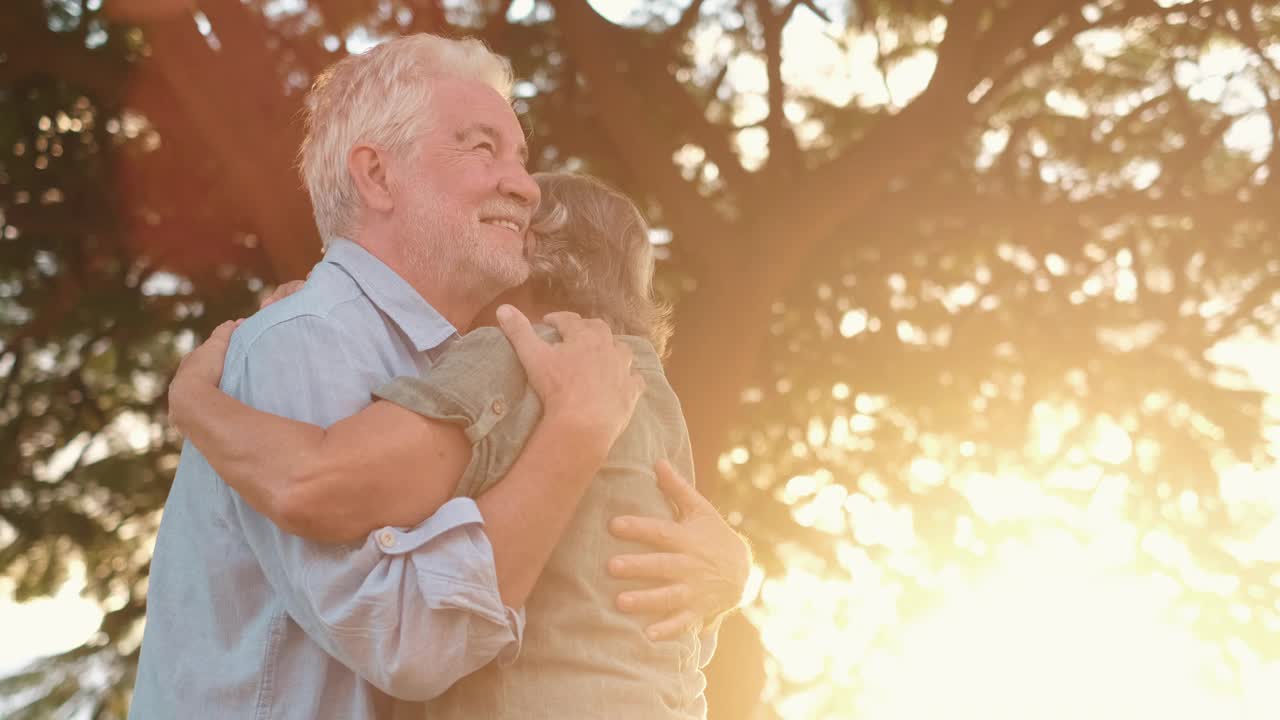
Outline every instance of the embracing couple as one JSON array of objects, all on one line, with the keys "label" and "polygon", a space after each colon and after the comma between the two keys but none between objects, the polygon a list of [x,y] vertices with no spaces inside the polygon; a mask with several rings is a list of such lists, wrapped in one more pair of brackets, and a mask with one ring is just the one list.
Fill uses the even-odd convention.
[{"label": "embracing couple", "polygon": [[652,293],[653,258],[645,222],[632,201],[588,176],[527,173],[524,134],[510,104],[511,66],[479,42],[418,35],[390,41],[329,68],[309,93],[301,167],[327,251],[310,276],[247,320],[224,324],[184,361],[170,389],[171,417],[188,438],[164,513],[150,574],[147,620],[131,713],[133,718],[701,718],[706,716],[702,670],[714,649],[718,619],[738,603],[750,562],[746,546],[695,489],[687,428],[660,361],[670,332],[667,310]]}]

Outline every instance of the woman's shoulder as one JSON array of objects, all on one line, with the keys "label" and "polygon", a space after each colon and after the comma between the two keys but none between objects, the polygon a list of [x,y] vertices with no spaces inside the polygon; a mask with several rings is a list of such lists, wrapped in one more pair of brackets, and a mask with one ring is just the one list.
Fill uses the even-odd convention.
[{"label": "woman's shoulder", "polygon": [[524,396],[527,381],[523,368],[511,345],[499,329],[484,327],[450,339],[432,355],[431,363],[418,375],[397,377],[374,394],[426,415],[440,414],[421,410],[445,402],[454,410],[450,414],[479,417],[500,397],[506,404]]},{"label": "woman's shoulder", "polygon": [[491,348],[509,344],[505,336],[499,328],[486,326],[476,328],[456,338],[445,347],[446,352],[451,353],[458,351],[472,351],[477,348]]},{"label": "woman's shoulder", "polygon": [[[474,329],[450,342],[443,350],[440,363],[483,363],[490,359],[496,365],[518,360],[513,347],[500,328],[485,326]],[[646,338],[630,335],[617,335],[617,339],[629,347],[633,354],[633,366],[644,372],[660,375],[665,375],[661,360],[651,342]],[[546,342],[557,343],[562,340],[555,328],[542,324],[534,324],[535,332]]]},{"label": "woman's shoulder", "polygon": [[[445,349],[449,354],[457,350],[462,350],[466,352],[475,352],[481,350],[492,350],[496,348],[503,348],[512,349],[509,341],[500,328],[491,326],[482,326],[474,329],[452,341]],[[534,324],[534,330],[540,337],[549,342],[559,342],[561,338],[554,328],[541,324]]]},{"label": "woman's shoulder", "polygon": [[438,370],[449,368],[468,368],[473,372],[493,371],[506,372],[513,363],[518,365],[519,361],[512,346],[500,329],[492,327],[480,327],[453,339],[443,346],[433,362],[433,367]]},{"label": "woman's shoulder", "polygon": [[633,366],[640,370],[658,374],[665,375],[662,363],[653,345],[647,338],[631,335],[618,335],[617,338],[629,347],[633,353]]}]

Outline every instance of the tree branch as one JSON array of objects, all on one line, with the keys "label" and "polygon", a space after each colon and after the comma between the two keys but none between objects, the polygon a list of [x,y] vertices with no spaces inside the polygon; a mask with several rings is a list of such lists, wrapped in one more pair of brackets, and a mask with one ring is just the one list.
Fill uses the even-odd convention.
[{"label": "tree branch", "polygon": [[693,0],[683,12],[678,20],[663,33],[670,52],[675,52],[677,47],[682,43],[698,21],[704,0]]},{"label": "tree branch", "polygon": [[[730,140],[729,129],[712,122],[707,117],[706,107],[681,85],[672,74],[665,59],[620,33],[614,48],[615,56],[625,59],[629,73],[635,74],[637,85],[644,87],[658,106],[671,116],[670,126],[679,130],[670,136],[669,148],[672,153],[678,148],[677,140],[686,137],[703,149],[708,159],[717,166],[728,187],[734,192],[747,192],[757,184],[757,178],[743,168]],[[729,70],[727,62],[709,88],[709,96],[714,97]],[[601,20],[616,33],[617,29]]]},{"label": "tree branch", "polygon": [[119,102],[121,91],[130,72],[130,65],[113,55],[89,49],[72,37],[49,31],[42,19],[35,27],[40,28],[33,32],[33,23],[0,23],[0,45],[6,49],[5,59],[0,64],[0,84],[10,85],[27,77],[38,75],[53,77],[85,91],[101,102],[112,104]]},{"label": "tree branch", "polygon": [[285,48],[291,51],[298,66],[310,77],[314,77],[331,64],[342,57],[342,52],[331,52],[317,41],[316,34],[296,28],[291,31],[286,29],[274,34]]},{"label": "tree branch", "polygon": [[[1122,4],[1121,9],[1090,24],[1077,12],[1070,15],[1066,24],[1047,42],[1040,46],[1025,47],[1026,42],[1032,40],[1036,32],[1050,22],[1056,15],[1045,18],[1045,13],[1056,7],[1060,13],[1085,4],[1066,0],[1058,0],[1057,4],[1040,7],[1033,4],[1023,4],[1018,7],[1027,9],[1019,22],[1010,21],[1001,32],[1005,35],[1004,42],[993,42],[985,46],[978,62],[981,75],[991,79],[992,86],[983,97],[981,105],[988,106],[1001,90],[1030,67],[1049,61],[1083,31],[1121,27],[1140,17],[1161,17],[1176,12],[1187,12],[1187,5],[1179,5],[1163,8],[1148,0]],[[1006,62],[1000,67],[1001,61],[1013,55],[1019,48],[1023,52],[1012,62]],[[1015,44],[1022,37],[1022,45]]]},{"label": "tree branch", "polygon": [[[1280,69],[1265,51],[1264,42],[1251,14],[1252,3],[1241,0],[1235,0],[1234,14],[1236,18],[1236,23],[1224,22],[1230,32],[1240,39],[1265,69],[1269,70],[1273,80],[1280,81]],[[1267,101],[1265,107],[1271,127],[1271,144],[1265,164],[1269,171],[1268,184],[1274,186],[1280,182],[1280,98],[1276,97],[1271,88],[1264,83],[1260,83],[1262,91]]]},{"label": "tree branch", "polygon": [[[984,34],[975,62],[983,76],[989,75],[999,62],[1009,57],[1015,50],[1031,43],[1036,33],[1066,12],[1077,10],[1068,26],[1076,29],[1071,32],[1064,28],[1053,40],[1058,40],[1058,35],[1063,38],[1059,43],[1066,42],[1078,32],[1088,26],[1078,12],[1089,0],[1044,0],[1031,3],[1011,3],[1005,10],[998,12],[990,29]],[[1126,10],[1132,5],[1127,2]]]},{"label": "tree branch", "polygon": [[1220,328],[1212,334],[1212,340],[1207,344],[1212,344],[1228,339],[1247,328],[1254,321],[1252,317],[1259,308],[1265,306],[1275,307],[1277,296],[1280,296],[1280,276],[1264,273],[1256,286],[1247,293],[1238,306],[1223,322]]},{"label": "tree branch", "polygon": [[948,218],[970,223],[1011,222],[1031,227],[1070,222],[1077,228],[1083,219],[1103,226],[1128,218],[1147,219],[1158,218],[1193,218],[1198,225],[1228,227],[1240,222],[1276,222],[1276,214],[1260,203],[1240,200],[1232,196],[1220,195],[1191,198],[1166,195],[1159,197],[1136,191],[1078,200],[1022,200],[1015,197],[937,190],[928,192],[905,192],[896,194],[897,198],[879,205],[886,212],[895,213],[900,221],[930,217]]},{"label": "tree branch", "polygon": [[[973,57],[978,35],[978,20],[986,4],[977,0],[956,0],[951,6],[946,35],[939,48],[937,70],[925,91],[899,114],[881,122],[850,151],[782,188],[771,186],[769,194],[741,198],[741,207],[753,210],[741,223],[750,233],[726,234],[699,239],[710,244],[709,254],[721,260],[700,283],[692,300],[679,305],[677,323],[681,330],[668,368],[685,404],[698,467],[704,474],[713,472],[722,439],[717,433],[734,410],[737,389],[753,371],[764,336],[760,329],[773,301],[790,285],[818,243],[827,241],[838,227],[879,200],[895,178],[904,178],[933,163],[968,127],[966,121],[972,110],[966,98],[973,84]],[[714,365],[721,383],[696,383],[699,368]],[[769,252],[772,263],[757,262],[770,243],[788,242],[787,253]],[[741,349],[728,355],[710,350],[721,346],[704,338],[723,338]],[[703,339],[695,349],[679,343],[679,336]],[[940,130],[938,118],[947,118]]]},{"label": "tree branch", "polygon": [[[904,177],[937,157],[939,149],[947,145],[966,128],[965,120],[972,114],[966,98],[973,82],[973,60],[978,34],[977,20],[984,3],[973,0],[957,0],[948,21],[947,33],[939,47],[937,68],[926,90],[900,113],[883,121],[869,132],[852,150],[809,173],[807,178],[778,193],[770,204],[790,211],[774,214],[761,237],[779,237],[789,228],[804,227],[811,237],[824,236],[882,192],[894,177]],[[939,129],[938,118],[946,118],[947,122]]]},{"label": "tree branch", "polygon": [[1188,139],[1185,146],[1161,161],[1162,168],[1160,183],[1167,192],[1175,194],[1191,172],[1207,158],[1239,118],[1224,114],[1205,132],[1196,134],[1194,125],[1189,128]]},{"label": "tree branch", "polygon": [[793,0],[781,14],[775,13],[769,0],[755,0],[753,6],[761,28],[765,59],[768,88],[767,92],[768,112],[763,124],[769,137],[769,169],[776,170],[781,179],[792,177],[800,168],[800,149],[794,133],[787,121],[785,114],[786,90],[781,73],[782,57],[782,33],[792,13],[798,5],[798,0]]},{"label": "tree branch", "polygon": [[488,45],[492,48],[502,47],[506,43],[506,38],[511,26],[508,16],[514,0],[500,0],[493,13],[489,15],[481,32],[481,36]]},{"label": "tree branch", "polygon": [[453,37],[457,35],[457,28],[448,21],[443,3],[438,0],[407,0],[413,11],[413,19],[407,32],[413,33],[426,32]]},{"label": "tree branch", "polygon": [[[164,98],[136,94],[130,99],[143,108],[176,100],[190,126],[219,161],[229,183],[240,188],[249,205],[244,209],[263,240],[264,251],[277,277],[302,277],[319,254],[319,242],[310,245],[297,239],[316,236],[310,205],[293,170],[293,155],[301,140],[301,127],[296,120],[298,97],[285,97],[282,85],[273,75],[256,83],[245,83],[242,79],[262,74],[261,56],[212,51],[188,16],[146,25],[146,36],[153,53],[145,68],[168,86]],[[210,6],[223,23],[218,35],[235,44],[247,40],[255,30],[235,26],[255,19],[226,5],[234,0],[215,0]],[[161,82],[150,82],[138,87],[154,90]],[[228,113],[225,108],[245,108],[244,112]]]},{"label": "tree branch", "polygon": [[722,231],[723,221],[710,214],[691,186],[680,175],[671,159],[674,148],[673,136],[651,121],[654,113],[642,98],[619,81],[619,69],[628,72],[640,69],[633,63],[621,64],[616,50],[626,42],[618,37],[619,30],[602,18],[583,0],[553,0],[566,48],[585,78],[598,107],[607,109],[599,118],[603,130],[610,138],[629,167],[641,180],[643,185],[652,189],[674,226],[694,229],[710,236]]},{"label": "tree branch", "polygon": [[[200,6],[221,44],[220,55],[233,55],[242,67],[253,68],[259,73],[269,73],[269,77],[278,78],[277,58],[268,49],[272,44],[263,22],[262,17],[238,0],[201,0]],[[278,94],[279,80],[267,84],[274,90],[273,97]]]}]

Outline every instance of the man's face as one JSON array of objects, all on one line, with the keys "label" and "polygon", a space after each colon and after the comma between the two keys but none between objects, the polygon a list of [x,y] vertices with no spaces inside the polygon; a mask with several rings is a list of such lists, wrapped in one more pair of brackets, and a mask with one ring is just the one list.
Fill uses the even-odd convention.
[{"label": "man's face", "polygon": [[495,294],[523,282],[528,276],[526,237],[531,216],[539,201],[539,189],[526,170],[527,149],[522,128],[510,106],[496,91],[480,82],[447,77],[433,83],[430,127],[408,157],[399,162],[392,187],[398,233],[419,269],[459,291]]}]

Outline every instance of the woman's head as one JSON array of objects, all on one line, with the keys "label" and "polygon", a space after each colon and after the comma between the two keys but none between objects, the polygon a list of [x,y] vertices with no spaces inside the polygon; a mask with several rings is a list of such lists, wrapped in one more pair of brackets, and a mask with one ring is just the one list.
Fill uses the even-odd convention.
[{"label": "woman's head", "polygon": [[648,338],[660,356],[664,355],[671,332],[670,309],[655,297],[652,285],[654,258],[647,224],[636,206],[624,195],[592,177],[567,173],[540,173],[533,176],[541,189],[542,199],[531,228],[536,237],[529,282],[536,300],[543,305],[570,309],[583,315],[602,318],[615,332]]}]

